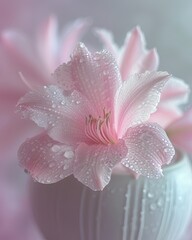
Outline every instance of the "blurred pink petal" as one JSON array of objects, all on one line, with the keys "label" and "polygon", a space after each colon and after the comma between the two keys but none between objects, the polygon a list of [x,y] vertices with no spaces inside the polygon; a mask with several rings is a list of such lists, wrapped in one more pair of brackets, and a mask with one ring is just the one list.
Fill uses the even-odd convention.
[{"label": "blurred pink petal", "polygon": [[183,80],[175,78],[170,78],[170,79],[165,85],[162,92],[161,97],[160,103],[157,110],[154,114],[151,115],[150,121],[157,122],[163,127],[165,128],[166,127],[173,122],[173,121],[182,116],[182,112],[180,108],[182,104],[186,103],[188,101],[189,93],[190,92],[189,87]]},{"label": "blurred pink petal", "polygon": [[189,153],[192,153],[192,108],[189,109],[189,110],[185,112],[182,116],[170,124],[166,129],[168,135],[173,144],[180,149]]},{"label": "blurred pink petal", "polygon": [[111,33],[103,29],[96,29],[95,31],[97,35],[100,39],[106,48],[113,54],[117,61],[120,68],[121,75],[123,80],[126,80],[129,75],[136,73],[141,73],[147,71],[153,71],[157,70],[159,62],[157,51],[153,49],[149,51],[146,50],[146,45],[144,36],[140,28],[136,26],[132,31],[128,32],[123,46],[120,48],[116,47],[118,46],[114,43],[113,37]]},{"label": "blurred pink petal", "polygon": [[129,127],[135,124],[138,124],[145,121],[149,119],[151,113],[155,112],[158,103],[160,99],[161,92],[164,85],[169,78],[168,73],[164,72],[145,72],[147,73],[133,75],[128,78],[119,89],[117,92],[115,109],[116,113],[117,120],[116,118],[116,127],[119,132],[119,136],[123,136]]},{"label": "blurred pink petal", "polygon": [[169,164],[173,157],[175,153],[169,140],[165,132],[158,124],[142,124],[135,127],[129,128],[124,138],[126,144],[128,148],[128,153],[126,157],[122,162],[125,166],[129,168],[138,174],[141,174],[145,176],[158,178],[162,175],[162,171],[161,166],[165,164]]},{"label": "blurred pink petal", "polygon": [[136,65],[133,68],[133,72],[138,73],[142,73],[146,71],[146,69],[149,71],[156,71],[159,65],[159,57],[157,53],[156,49],[153,49],[149,51],[145,54],[138,60]]},{"label": "blurred pink petal", "polygon": [[123,80],[127,79],[127,78],[131,71],[136,61],[144,54],[145,54],[145,40],[143,35],[139,27],[134,28],[131,32],[127,34],[124,44],[124,45],[121,51],[120,59],[120,69],[121,75]]},{"label": "blurred pink petal", "polygon": [[90,25],[91,25],[91,20],[88,18],[84,18],[86,19],[78,19],[72,23],[70,24],[65,28],[64,27],[63,33],[61,36],[61,38],[59,44],[60,48],[59,51],[60,55],[59,60],[60,61],[59,64],[69,61],[70,59],[69,57],[75,48],[77,44],[86,32]]},{"label": "blurred pink petal", "polygon": [[49,72],[51,72],[61,63],[69,61],[70,57],[70,55],[76,46],[76,45],[80,40],[90,25],[90,21],[87,19],[78,19],[64,28],[62,34],[58,35],[58,27],[57,20],[54,16],[50,16],[47,20],[42,26],[39,31],[38,38],[38,48],[42,61],[42,63],[45,63],[45,67],[51,71]]},{"label": "blurred pink petal", "polygon": [[119,48],[118,47],[115,43],[113,37],[112,33],[104,29],[100,29],[99,28],[95,29],[95,33],[97,37],[98,36],[100,40],[101,40],[104,45],[104,46],[108,51],[112,53],[115,58],[118,59]]},{"label": "blurred pink petal", "polygon": [[32,79],[33,84],[36,86],[40,84],[45,84],[47,81],[46,77],[40,69],[39,67],[42,63],[38,61],[39,58],[36,59],[34,55],[34,49],[32,49],[24,35],[13,30],[5,30],[1,35],[1,39],[2,47],[3,45],[5,51],[12,63],[18,70],[18,72],[23,72],[24,76],[25,76],[29,79]]},{"label": "blurred pink petal", "polygon": [[[30,41],[24,34],[14,30],[6,30],[2,32],[0,38],[2,46],[5,52],[18,72],[22,72],[24,76],[30,81],[34,88],[40,85],[45,84],[50,82],[50,74],[62,61],[67,61],[71,52],[74,48],[77,43],[83,35],[87,29],[89,25],[87,19],[78,19],[73,23],[65,30],[63,30],[62,36],[58,36],[57,29],[57,19],[51,16],[47,20],[39,29],[37,33],[37,40],[35,43]],[[65,52],[65,56],[63,56],[63,52]]]},{"label": "blurred pink petal", "polygon": [[[57,145],[62,149],[62,144],[71,148],[74,154],[71,160],[70,171],[67,172],[63,169],[56,170],[64,177],[71,173],[81,182],[94,190],[102,190],[110,180],[112,169],[126,157],[127,152],[127,148],[131,147],[132,155],[137,152],[129,137],[135,135],[137,138],[141,129],[136,124],[147,121],[151,113],[155,110],[159,100],[162,88],[170,76],[165,72],[132,75],[123,85],[117,65],[111,54],[105,51],[94,53],[90,53],[84,45],[80,44],[74,51],[70,62],[59,67],[53,75],[54,79],[59,83],[59,86],[45,86],[40,88],[25,95],[18,103],[18,109],[24,117],[32,120],[45,129],[49,136],[58,141]],[[48,169],[49,163],[57,159],[65,164],[65,157],[52,153],[52,146],[48,146],[48,142],[54,144],[52,140],[42,135],[43,139],[38,137],[30,140],[22,145],[19,152],[20,161],[31,174],[34,179],[41,182],[46,181],[52,182],[60,180],[56,171]],[[151,160],[147,165],[143,173],[148,176],[152,176],[158,177],[157,169],[161,172],[161,165],[170,161],[174,154],[174,150],[163,131],[160,127],[156,127],[153,132],[149,126],[148,132],[156,143],[155,149],[151,144],[145,146],[156,156],[155,161],[156,165]],[[141,166],[140,161],[136,158],[135,173]],[[158,154],[159,149],[164,149],[169,152],[166,154]],[[136,140],[142,146],[145,139]],[[138,107],[144,102],[143,111]],[[65,84],[65,74],[66,72],[67,88]],[[124,140],[124,136],[127,143],[125,147]],[[147,131],[144,127],[145,135]],[[129,131],[124,135],[125,131]],[[46,158],[47,153],[49,157]]]}]

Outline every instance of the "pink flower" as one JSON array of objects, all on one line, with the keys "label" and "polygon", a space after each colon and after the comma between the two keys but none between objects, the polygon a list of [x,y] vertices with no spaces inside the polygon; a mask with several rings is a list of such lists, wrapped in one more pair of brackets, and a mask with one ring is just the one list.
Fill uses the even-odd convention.
[{"label": "pink flower", "polygon": [[[183,80],[176,78],[172,77],[166,84],[162,92],[160,102],[158,106],[157,111],[150,116],[150,121],[155,122],[159,124],[165,129],[168,134],[171,141],[176,147],[184,151],[192,153],[192,142],[188,140],[192,135],[192,118],[190,113],[191,111],[190,109],[186,114],[181,109],[181,105],[187,103],[189,94],[189,87]],[[135,73],[141,73],[147,71],[152,71],[157,70],[159,62],[159,58],[157,53],[155,49],[147,50],[144,36],[139,27],[135,27],[131,32],[128,32],[123,46],[119,49],[115,43],[114,43],[112,34],[106,30],[102,29],[98,29],[95,31],[97,35],[108,50],[111,51],[114,56],[117,60],[119,67],[121,71],[121,75],[123,80],[128,76]],[[185,123],[187,123],[185,128]]]},{"label": "pink flower", "polygon": [[[63,29],[62,35],[58,36],[56,19],[52,15],[45,23],[41,25],[40,29],[37,32],[37,36],[30,39],[25,36],[20,32],[13,30],[6,30],[0,34],[1,47],[4,49],[5,62],[3,58],[2,65],[2,73],[4,74],[0,80],[1,85],[0,92],[0,109],[1,113],[0,124],[0,129],[1,133],[0,140],[0,150],[2,158],[7,158],[14,157],[16,153],[17,144],[21,142],[27,136],[37,132],[32,124],[27,123],[29,122],[21,123],[21,122],[14,113],[15,106],[20,97],[24,95],[28,91],[28,87],[34,89],[43,84],[49,84],[51,81],[51,77],[49,73],[53,71],[61,62],[67,61],[70,53],[89,26],[88,19],[78,19]],[[24,76],[25,85],[19,76],[19,71],[21,71]],[[10,157],[10,147],[14,153]],[[8,130],[11,134],[7,134]]]},{"label": "pink flower", "polygon": [[50,85],[42,87],[25,95],[18,103],[18,109],[25,118],[29,118],[34,121],[37,125],[46,129],[43,133],[28,140],[20,147],[18,155],[22,166],[27,169],[34,179],[42,183],[53,183],[63,179],[69,175],[74,174],[75,177],[84,184],[94,190],[102,190],[109,182],[113,168],[118,164],[122,164],[136,173],[149,177],[160,177],[162,174],[161,165],[170,163],[174,154],[174,150],[163,129],[158,125],[154,123],[147,123],[151,113],[155,111],[160,98],[161,91],[169,76],[166,72],[147,72],[130,76],[123,83],[117,64],[111,54],[107,51],[90,53],[84,45],[80,44],[74,52],[69,62],[58,67],[52,76],[56,85]]},{"label": "pink flower", "polygon": [[29,82],[27,84],[33,88],[42,84],[46,84],[50,81],[50,77],[49,73],[53,71],[58,65],[69,60],[70,53],[71,53],[79,40],[83,35],[87,29],[89,25],[88,19],[78,19],[69,25],[65,28],[60,36],[58,34],[58,29],[56,17],[50,16],[44,24],[42,24],[37,33],[36,39],[32,39],[32,44],[30,44],[31,40],[26,38],[22,33],[14,30],[6,30],[1,33],[1,42],[8,56],[17,70],[22,72]]}]

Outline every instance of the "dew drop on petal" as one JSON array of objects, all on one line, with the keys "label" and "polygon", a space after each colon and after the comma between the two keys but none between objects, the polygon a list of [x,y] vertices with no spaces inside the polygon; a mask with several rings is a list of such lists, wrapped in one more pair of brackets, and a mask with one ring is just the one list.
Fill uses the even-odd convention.
[{"label": "dew drop on petal", "polygon": [[55,166],[55,164],[56,163],[52,162],[50,163],[49,164],[50,169],[51,168]]},{"label": "dew drop on petal", "polygon": [[69,159],[74,157],[74,152],[71,150],[67,150],[66,152],[65,150],[64,157],[67,157],[65,158]]},{"label": "dew drop on petal", "polygon": [[60,146],[58,145],[54,145],[55,146],[52,146],[51,150],[53,151],[51,152],[56,152],[60,151]]}]

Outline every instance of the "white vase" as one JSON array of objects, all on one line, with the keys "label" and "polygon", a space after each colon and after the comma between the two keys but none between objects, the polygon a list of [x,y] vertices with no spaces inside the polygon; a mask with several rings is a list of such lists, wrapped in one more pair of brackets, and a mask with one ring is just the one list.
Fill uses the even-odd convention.
[{"label": "white vase", "polygon": [[70,177],[58,183],[50,185],[45,185],[36,183],[32,183],[32,199],[34,215],[39,226],[47,240],[178,240],[183,233],[191,216],[192,204],[192,173],[190,164],[187,156],[182,156],[180,160],[174,164],[164,169],[164,177],[156,180],[152,180],[142,177],[137,180],[130,176],[120,175],[113,175],[110,183],[102,192],[95,192],[85,187],[74,178]]}]

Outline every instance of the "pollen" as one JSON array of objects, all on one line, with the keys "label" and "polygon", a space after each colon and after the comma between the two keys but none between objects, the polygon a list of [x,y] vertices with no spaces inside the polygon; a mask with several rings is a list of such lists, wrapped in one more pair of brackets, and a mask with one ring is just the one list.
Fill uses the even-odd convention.
[{"label": "pollen", "polygon": [[104,108],[103,110],[103,114],[102,118],[100,115],[99,117],[95,118],[91,115],[90,114],[87,118],[86,116],[86,122],[85,133],[89,139],[90,139],[95,143],[102,144],[100,143],[107,145],[111,144],[115,144],[117,141],[117,137],[110,120],[111,120],[111,114],[110,110],[108,113]]}]

